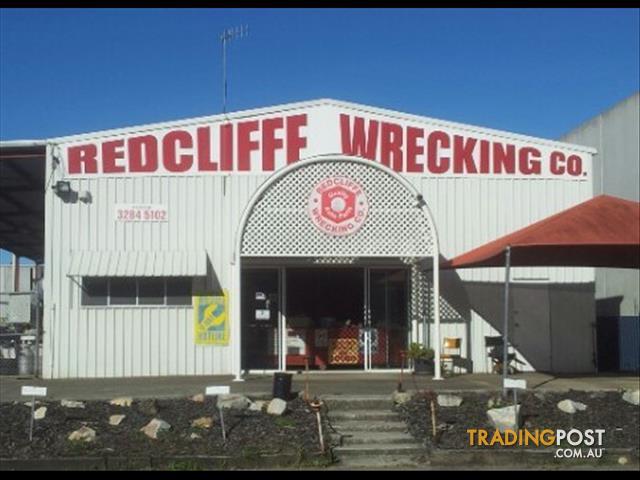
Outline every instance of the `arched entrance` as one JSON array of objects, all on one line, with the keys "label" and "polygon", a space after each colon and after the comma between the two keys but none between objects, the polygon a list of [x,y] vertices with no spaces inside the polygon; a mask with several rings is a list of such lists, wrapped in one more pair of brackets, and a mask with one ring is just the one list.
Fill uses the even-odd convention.
[{"label": "arched entrance", "polygon": [[[324,155],[295,163],[275,173],[256,191],[245,210],[237,230],[233,266],[232,298],[242,300],[231,302],[234,354],[234,372],[239,380],[244,369],[284,369],[307,356],[316,367],[350,367],[369,369],[399,366],[399,350],[404,349],[409,341],[418,341],[417,326],[411,324],[407,313],[418,294],[410,287],[419,260],[433,259],[433,289],[434,335],[439,338],[438,245],[436,228],[426,203],[412,185],[394,171],[376,162],[339,155]],[[338,302],[341,315],[328,315],[326,306]],[[436,357],[436,377],[440,377],[439,362]],[[306,303],[311,311],[301,310]]]}]

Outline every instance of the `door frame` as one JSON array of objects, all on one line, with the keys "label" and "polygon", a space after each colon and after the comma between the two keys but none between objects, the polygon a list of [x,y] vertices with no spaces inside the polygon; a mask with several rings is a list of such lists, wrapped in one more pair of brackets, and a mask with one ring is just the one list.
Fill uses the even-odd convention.
[{"label": "door frame", "polygon": [[[371,286],[370,279],[371,271],[382,270],[404,270],[405,275],[406,303],[405,309],[406,343],[410,342],[412,337],[413,325],[410,319],[411,293],[410,274],[410,268],[377,265],[375,266],[356,266],[351,268],[362,270],[364,287],[363,304],[363,325],[364,329],[363,342],[363,365],[352,369],[338,370],[327,369],[327,371],[317,373],[367,372],[391,372],[400,371],[401,367],[372,367],[371,312]],[[246,373],[270,373],[287,371],[287,287],[287,266],[251,265],[243,268],[242,270],[272,270],[277,271],[278,281],[278,318],[277,325],[279,342],[276,348],[276,353],[278,357],[277,369],[246,369]],[[322,266],[313,266],[308,269],[322,269]]]},{"label": "door frame", "polygon": [[371,335],[372,329],[371,320],[371,271],[380,270],[384,270],[388,271],[395,270],[400,270],[404,271],[406,296],[405,297],[405,329],[406,327],[405,337],[406,344],[410,343],[412,336],[412,323],[410,320],[411,292],[410,276],[410,268],[406,267],[368,266],[363,267],[364,273],[364,330],[364,371],[375,372],[391,372],[400,370],[404,367],[372,367],[372,340]]}]

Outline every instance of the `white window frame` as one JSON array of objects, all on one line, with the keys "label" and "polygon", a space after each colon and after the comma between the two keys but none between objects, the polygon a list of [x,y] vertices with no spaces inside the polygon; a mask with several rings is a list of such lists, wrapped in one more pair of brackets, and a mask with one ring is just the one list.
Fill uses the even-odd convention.
[{"label": "white window frame", "polygon": [[[107,283],[107,296],[106,294],[107,303],[103,305],[87,305],[83,304],[83,291],[85,278],[102,278],[87,276],[82,278],[80,286],[80,307],[83,309],[120,309],[124,308],[145,309],[165,309],[169,308],[188,309],[192,308],[193,303],[187,304],[167,304],[167,284],[168,280],[175,277],[155,277],[162,278],[164,290],[163,295],[163,304],[155,305],[145,305],[139,303],[139,284],[140,280],[148,277],[101,277],[106,279]],[[115,278],[121,278],[134,279],[136,287],[135,304],[111,304],[111,281]],[[193,299],[193,277],[181,277],[182,278],[188,278],[191,282],[191,292],[189,296]]]}]

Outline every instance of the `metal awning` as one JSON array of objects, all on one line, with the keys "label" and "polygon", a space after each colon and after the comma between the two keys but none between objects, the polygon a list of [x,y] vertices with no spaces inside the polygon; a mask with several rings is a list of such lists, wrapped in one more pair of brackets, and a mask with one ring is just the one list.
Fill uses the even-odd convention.
[{"label": "metal awning", "polygon": [[29,258],[40,264],[44,258],[44,221],[45,171],[46,143],[40,140],[28,141],[6,141],[0,142],[0,248],[11,252],[18,256]]},{"label": "metal awning", "polygon": [[206,251],[72,251],[71,256],[71,261],[68,274],[70,276],[123,277],[148,277],[207,276],[208,259]]}]

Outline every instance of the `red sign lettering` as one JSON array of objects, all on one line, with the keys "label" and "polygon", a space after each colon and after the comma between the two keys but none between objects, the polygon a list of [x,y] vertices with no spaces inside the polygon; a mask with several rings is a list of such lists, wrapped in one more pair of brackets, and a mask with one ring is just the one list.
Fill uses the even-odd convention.
[{"label": "red sign lettering", "polygon": [[[216,124],[194,126],[80,144],[69,145],[66,150],[69,175],[122,174],[156,174],[160,173],[191,174],[214,172],[239,172],[268,173],[304,158],[322,153],[339,153],[378,162],[400,173],[431,175],[505,175],[562,177],[573,178],[587,175],[588,167],[585,158],[570,150],[553,149],[543,143],[515,138],[508,143],[504,136],[484,134],[477,129],[472,136],[460,127],[441,125],[430,129],[407,120],[395,122],[394,117],[354,115],[337,111],[334,115],[334,124],[326,114],[309,123],[311,117],[304,113],[223,122]],[[307,129],[321,136],[309,141]]]}]

